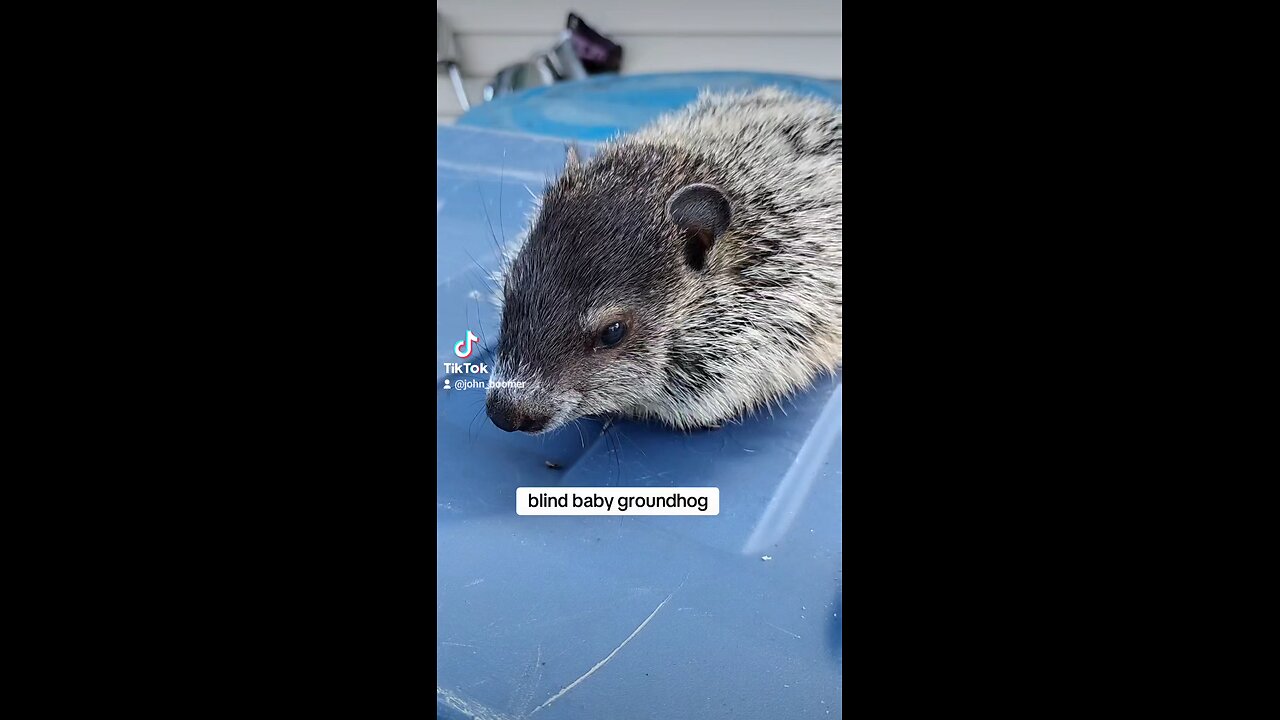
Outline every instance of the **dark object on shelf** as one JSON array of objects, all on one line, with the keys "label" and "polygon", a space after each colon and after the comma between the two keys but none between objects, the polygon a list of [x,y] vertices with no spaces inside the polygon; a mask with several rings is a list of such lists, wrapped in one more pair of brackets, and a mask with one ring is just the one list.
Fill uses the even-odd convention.
[{"label": "dark object on shelf", "polygon": [[562,31],[556,43],[550,50],[540,52],[527,61],[510,65],[502,69],[484,89],[484,99],[488,101],[500,96],[528,88],[547,86],[568,80],[583,80],[594,74],[618,72],[621,66],[622,48],[588,26],[578,15],[570,13],[566,30]]},{"label": "dark object on shelf", "polygon": [[588,74],[620,72],[623,48],[602,35],[590,27],[577,14],[569,13],[567,27],[570,32],[573,49]]},{"label": "dark object on shelf", "polygon": [[564,80],[576,80],[588,78],[588,74],[575,52],[571,43],[569,31],[563,31],[560,41],[549,51],[539,53],[526,62],[514,64],[503,68],[485,88],[484,95],[486,101],[505,94],[532,87],[551,85]]}]

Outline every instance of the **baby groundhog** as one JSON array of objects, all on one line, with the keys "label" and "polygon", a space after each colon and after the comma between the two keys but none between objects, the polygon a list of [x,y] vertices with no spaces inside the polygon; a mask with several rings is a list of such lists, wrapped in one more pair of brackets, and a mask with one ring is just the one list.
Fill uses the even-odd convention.
[{"label": "baby groundhog", "polygon": [[694,104],[637,132],[606,143],[584,164],[571,146],[563,174],[547,186],[529,229],[501,272],[501,332],[485,407],[490,418],[502,430],[542,434],[582,416],[612,414],[660,421],[681,429],[716,427],[809,386],[820,373],[834,373],[842,360],[842,311],[841,106],[772,89],[742,94],[703,94]]}]

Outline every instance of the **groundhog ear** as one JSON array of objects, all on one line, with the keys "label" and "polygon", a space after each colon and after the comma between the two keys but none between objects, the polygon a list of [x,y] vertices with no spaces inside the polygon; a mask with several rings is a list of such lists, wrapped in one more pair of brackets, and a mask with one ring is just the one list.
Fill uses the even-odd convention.
[{"label": "groundhog ear", "polygon": [[731,205],[724,192],[714,185],[698,183],[686,186],[674,192],[667,204],[667,213],[672,222],[686,232],[686,259],[693,269],[701,271],[707,254],[715,243],[727,230],[731,222]]}]

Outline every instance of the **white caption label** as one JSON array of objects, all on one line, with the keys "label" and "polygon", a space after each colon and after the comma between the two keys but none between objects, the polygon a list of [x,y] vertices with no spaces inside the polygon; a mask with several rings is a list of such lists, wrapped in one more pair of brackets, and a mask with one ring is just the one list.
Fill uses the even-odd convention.
[{"label": "white caption label", "polygon": [[719,489],[714,487],[672,488],[634,487],[630,488],[608,487],[521,487],[516,490],[516,511],[518,515],[696,515],[714,516],[719,514]]}]

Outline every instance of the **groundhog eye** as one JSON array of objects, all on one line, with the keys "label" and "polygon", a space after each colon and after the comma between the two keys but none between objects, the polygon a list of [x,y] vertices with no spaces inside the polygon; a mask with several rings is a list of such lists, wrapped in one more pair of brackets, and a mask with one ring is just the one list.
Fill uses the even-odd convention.
[{"label": "groundhog eye", "polygon": [[601,331],[599,338],[600,344],[605,347],[611,347],[618,344],[623,338],[626,332],[626,326],[621,322],[614,322]]}]

